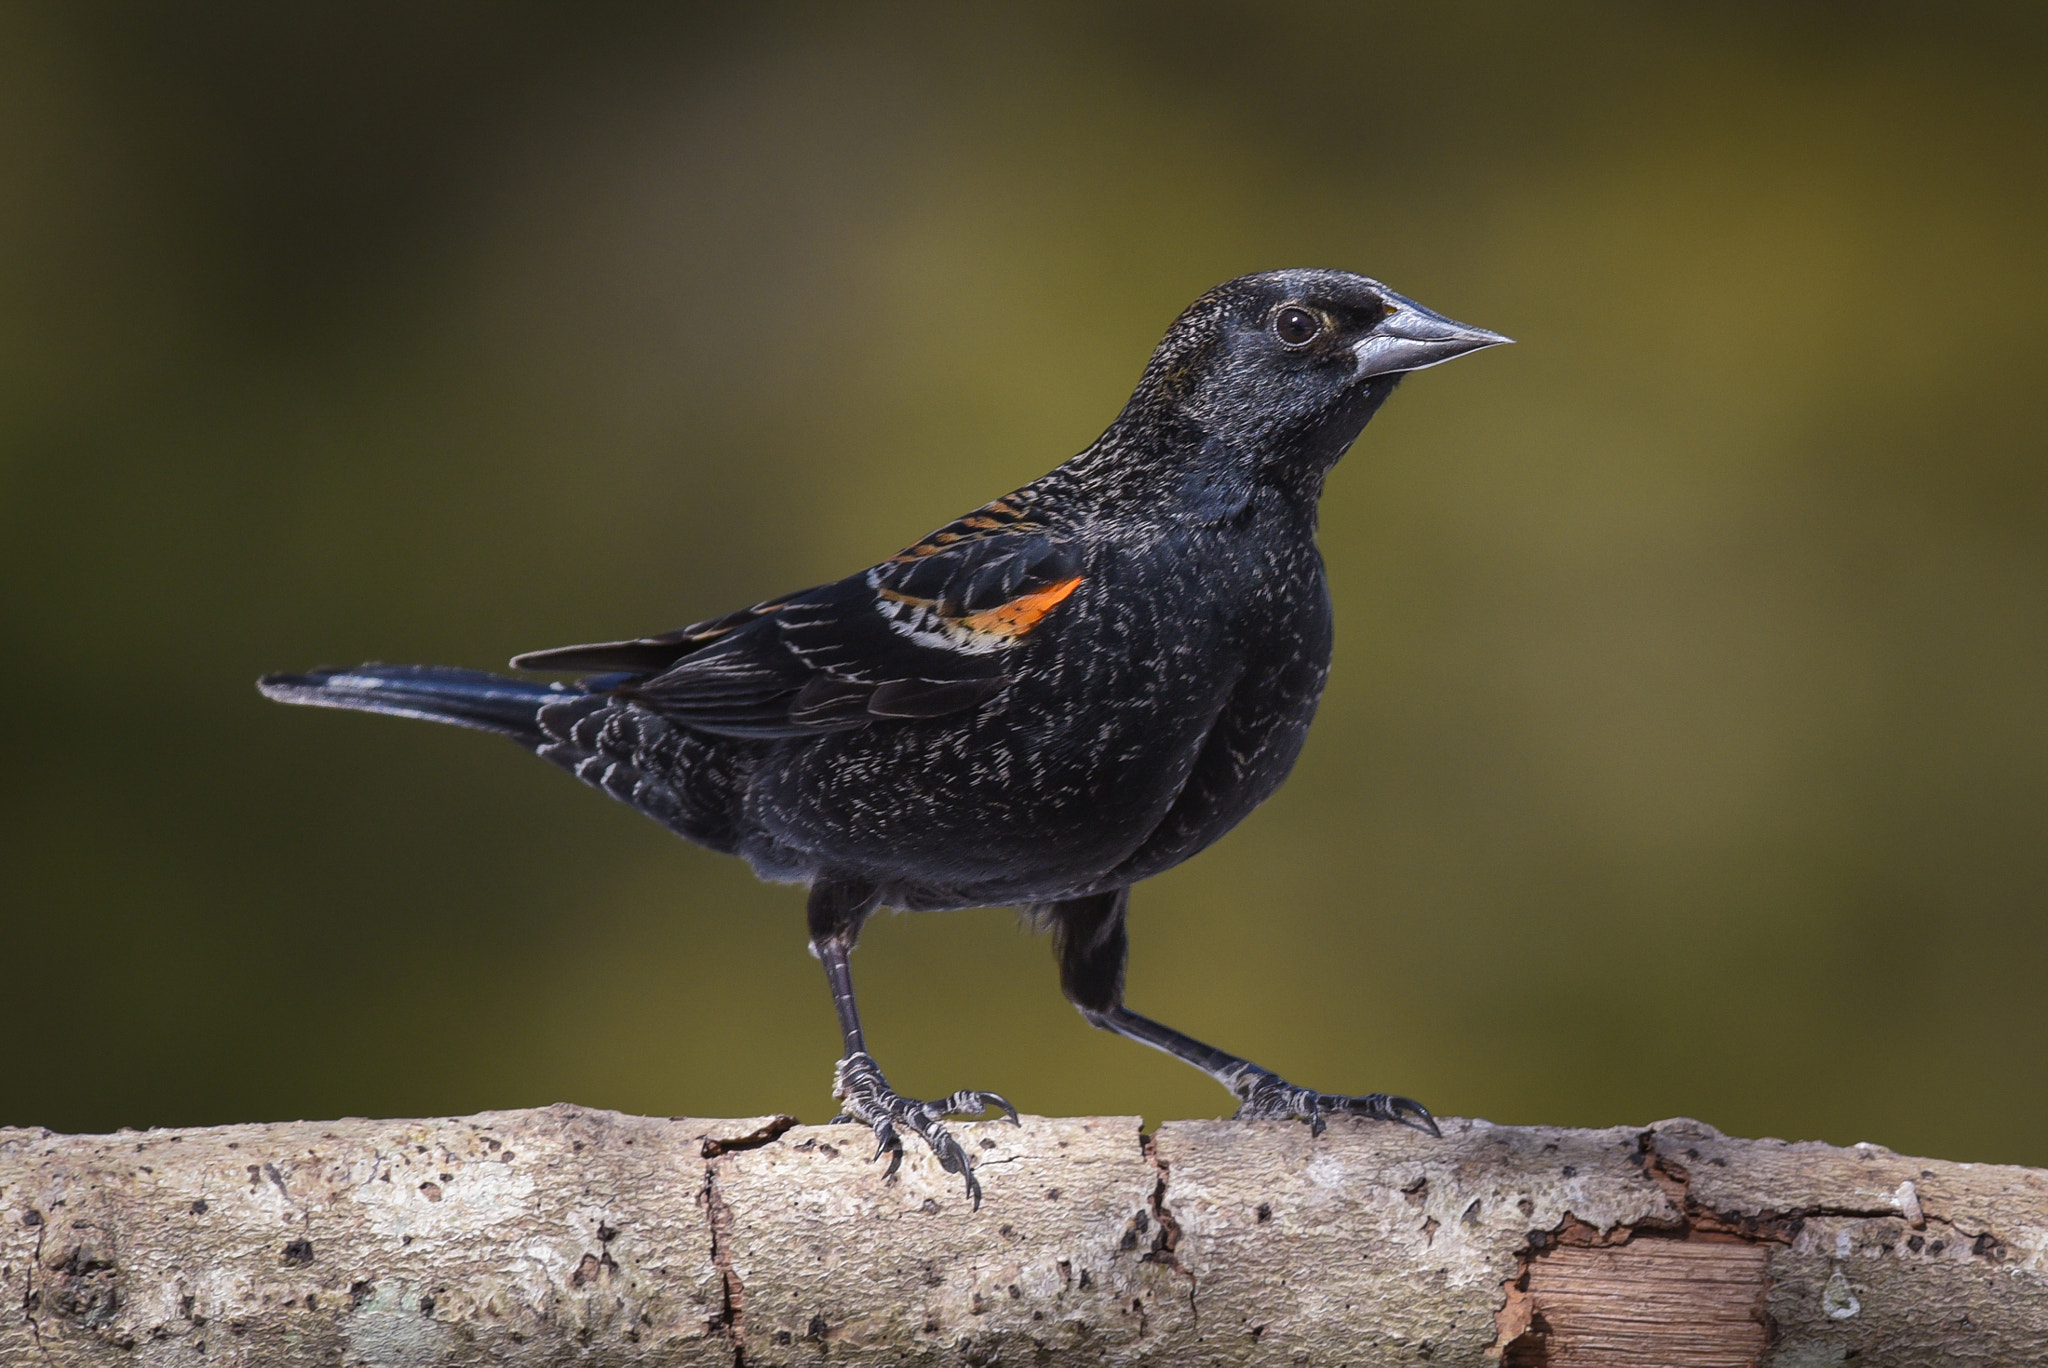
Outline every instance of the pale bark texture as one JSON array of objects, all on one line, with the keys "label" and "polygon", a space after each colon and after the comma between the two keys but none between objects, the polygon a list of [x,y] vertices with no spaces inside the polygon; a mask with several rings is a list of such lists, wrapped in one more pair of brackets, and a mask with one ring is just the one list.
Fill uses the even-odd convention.
[{"label": "pale bark texture", "polygon": [[980,1210],[917,1148],[891,1177],[863,1131],[771,1119],[660,1120],[564,1106],[439,1120],[314,1122],[80,1137],[0,1130],[0,1362],[9,1365],[651,1365],[970,1364],[1975,1365],[2048,1363],[2048,1171],[1905,1158],[1879,1148],[1729,1139],[1693,1120],[1593,1131],[1447,1122],[1442,1140],[1384,1124],[1338,1120],[1320,1137],[1297,1123],[1172,1122],[1147,1137],[1134,1118],[1045,1119],[961,1126],[987,1192]]}]

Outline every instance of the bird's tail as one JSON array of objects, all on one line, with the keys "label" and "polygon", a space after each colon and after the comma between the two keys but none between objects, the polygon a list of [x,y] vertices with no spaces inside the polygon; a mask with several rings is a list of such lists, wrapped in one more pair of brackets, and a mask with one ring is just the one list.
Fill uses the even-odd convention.
[{"label": "bird's tail", "polygon": [[371,664],[350,669],[324,668],[304,674],[270,674],[259,679],[258,688],[267,697],[287,703],[384,713],[447,723],[493,732],[535,747],[545,740],[537,719],[545,705],[587,693],[582,686],[525,681],[481,671],[451,667]]}]

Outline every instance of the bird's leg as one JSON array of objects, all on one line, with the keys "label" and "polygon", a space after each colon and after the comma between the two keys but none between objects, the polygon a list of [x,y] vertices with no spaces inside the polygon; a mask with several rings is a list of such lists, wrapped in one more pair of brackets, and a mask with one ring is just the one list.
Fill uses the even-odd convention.
[{"label": "bird's leg", "polygon": [[1357,1096],[1332,1095],[1298,1087],[1259,1065],[1216,1049],[1126,1008],[1121,997],[1128,944],[1125,921],[1128,890],[1117,891],[1053,904],[1043,911],[1054,927],[1063,991],[1091,1024],[1169,1053],[1210,1075],[1240,1100],[1238,1119],[1304,1118],[1319,1135],[1329,1115],[1354,1115],[1397,1122],[1434,1135],[1441,1134],[1427,1109],[1410,1098],[1380,1094]]},{"label": "bird's leg", "polygon": [[1427,1108],[1410,1098],[1377,1093],[1358,1096],[1333,1095],[1299,1087],[1252,1062],[1221,1051],[1117,1004],[1104,1011],[1082,1010],[1090,1023],[1171,1054],[1208,1073],[1240,1100],[1237,1119],[1307,1119],[1314,1133],[1321,1134],[1329,1115],[1351,1115],[1398,1122],[1437,1136],[1441,1133]]},{"label": "bird's leg", "polygon": [[1018,1112],[997,1093],[966,1089],[934,1102],[904,1098],[891,1089],[866,1046],[851,979],[850,954],[863,924],[878,904],[878,891],[868,883],[820,878],[812,885],[808,910],[811,945],[824,967],[841,1027],[845,1052],[835,1069],[833,1092],[846,1109],[834,1122],[867,1124],[878,1140],[877,1156],[890,1153],[889,1174],[893,1175],[902,1162],[901,1128],[921,1137],[946,1171],[963,1176],[969,1198],[978,1210],[982,1193],[967,1153],[942,1121],[948,1115],[978,1115],[997,1107],[1015,1124]]}]

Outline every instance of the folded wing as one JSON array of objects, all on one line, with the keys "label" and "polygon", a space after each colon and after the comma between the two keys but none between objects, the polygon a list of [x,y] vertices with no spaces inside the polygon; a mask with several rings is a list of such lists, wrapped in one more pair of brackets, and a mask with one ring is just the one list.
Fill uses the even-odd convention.
[{"label": "folded wing", "polygon": [[866,572],[659,636],[529,653],[512,661],[517,668],[627,672],[610,690],[685,726],[718,734],[763,738],[841,730],[889,720],[939,717],[981,707],[1009,684],[1016,651],[1084,582],[1077,550],[1023,515],[1012,501],[997,501]]}]

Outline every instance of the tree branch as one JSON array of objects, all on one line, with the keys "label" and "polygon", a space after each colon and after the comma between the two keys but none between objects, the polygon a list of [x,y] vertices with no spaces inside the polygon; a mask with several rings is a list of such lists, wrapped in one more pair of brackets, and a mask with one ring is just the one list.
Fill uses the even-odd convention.
[{"label": "tree branch", "polygon": [[926,1153],[912,1148],[892,1179],[863,1131],[773,1119],[666,1121],[563,1106],[442,1120],[303,1123],[71,1137],[38,1130],[0,1130],[0,1360],[10,1365],[300,1365],[976,1363],[1087,1364],[1485,1364],[2016,1363],[2048,1361],[2048,1171],[1903,1158],[1883,1149],[1729,1139],[1692,1120],[1594,1132],[1449,1121],[1442,1141],[1382,1124],[1339,1120],[1319,1139],[1298,1123],[1173,1122],[1144,1137],[1135,1118],[1042,1119],[961,1126],[988,1194],[978,1213]]}]

